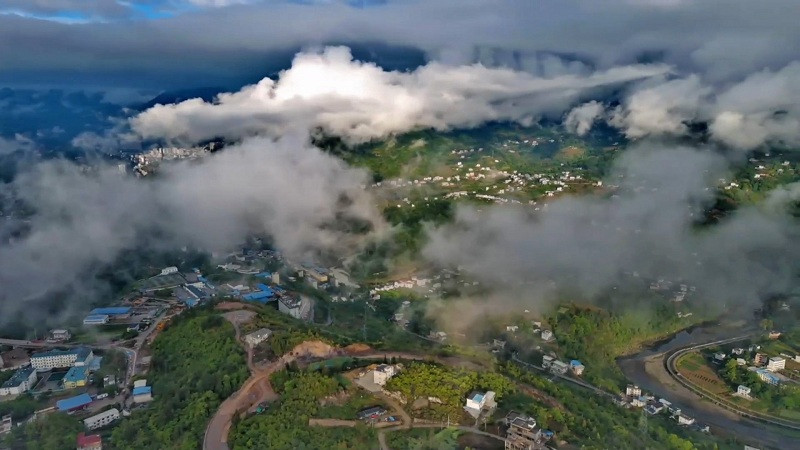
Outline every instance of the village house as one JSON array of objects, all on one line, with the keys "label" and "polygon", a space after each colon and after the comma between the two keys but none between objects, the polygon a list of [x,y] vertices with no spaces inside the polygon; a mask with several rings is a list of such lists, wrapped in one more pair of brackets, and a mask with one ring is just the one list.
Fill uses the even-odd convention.
[{"label": "village house", "polygon": [[642,393],[641,388],[635,385],[627,385],[625,395],[629,397],[637,397],[641,396]]},{"label": "village house", "polygon": [[746,398],[750,398],[751,390],[752,389],[748,387],[743,385],[738,385],[736,395]]},{"label": "village house", "polygon": [[570,363],[570,369],[574,374],[578,376],[582,375],[583,371],[584,371],[585,367],[580,361],[576,360],[571,360]]},{"label": "village house", "polygon": [[780,371],[785,369],[786,362],[784,358],[776,356],[769,358],[767,365],[767,370],[774,372]]}]

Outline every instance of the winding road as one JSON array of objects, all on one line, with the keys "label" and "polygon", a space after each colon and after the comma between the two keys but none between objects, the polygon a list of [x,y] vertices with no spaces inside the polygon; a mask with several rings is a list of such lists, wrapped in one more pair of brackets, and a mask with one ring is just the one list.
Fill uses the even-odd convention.
[{"label": "winding road", "polygon": [[629,380],[658,397],[666,398],[688,415],[711,426],[715,430],[733,434],[746,441],[751,441],[759,445],[779,449],[797,448],[797,434],[790,430],[767,425],[747,418],[748,414],[743,411],[737,411],[707,399],[680,376],[674,365],[680,355],[692,350],[744,340],[752,336],[752,334],[743,335],[740,329],[736,336],[723,338],[717,337],[698,339],[702,342],[685,343],[676,348],[664,349],[653,352],[646,352],[617,361],[620,367]]}]

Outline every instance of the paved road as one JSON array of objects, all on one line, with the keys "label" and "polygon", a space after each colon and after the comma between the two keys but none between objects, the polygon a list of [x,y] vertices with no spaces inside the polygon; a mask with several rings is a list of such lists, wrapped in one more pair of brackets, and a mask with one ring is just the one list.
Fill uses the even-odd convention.
[{"label": "paved road", "polygon": [[695,393],[699,396],[705,398],[714,403],[718,406],[743,416],[764,422],[798,431],[800,431],[800,427],[797,423],[774,416],[747,409],[733,403],[710,393],[705,392],[684,378],[677,369],[676,362],[682,355],[705,348],[714,346],[727,344],[742,341],[751,338],[753,335],[746,335],[741,337],[718,341],[705,344],[697,345],[679,350],[669,355],[665,362],[666,368],[672,377],[682,385]]},{"label": "paved road", "polygon": [[610,398],[614,398],[614,395],[584,381],[562,374],[555,374],[542,367],[518,359],[516,353],[512,356],[512,360],[526,367],[533,368],[546,373],[554,375],[561,379],[590,390],[601,396],[605,396]]},{"label": "paved road", "polygon": [[712,433],[717,431],[733,434],[744,440],[757,443],[762,447],[767,446],[778,449],[797,448],[797,438],[782,430],[749,420],[706,401],[671,377],[666,368],[665,361],[668,352],[658,352],[621,359],[618,362],[626,377],[644,390],[648,391],[659,397],[667,399],[689,416],[694,417],[700,422],[708,424],[712,427]]}]

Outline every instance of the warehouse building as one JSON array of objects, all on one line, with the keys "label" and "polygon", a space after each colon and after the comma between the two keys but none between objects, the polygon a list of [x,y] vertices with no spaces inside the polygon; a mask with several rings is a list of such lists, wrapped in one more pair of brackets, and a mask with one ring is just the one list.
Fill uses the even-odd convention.
[{"label": "warehouse building", "polygon": [[58,400],[56,404],[56,408],[61,412],[72,412],[77,411],[83,409],[92,403],[93,400],[89,394],[85,393],[74,397],[71,397],[66,399]]}]

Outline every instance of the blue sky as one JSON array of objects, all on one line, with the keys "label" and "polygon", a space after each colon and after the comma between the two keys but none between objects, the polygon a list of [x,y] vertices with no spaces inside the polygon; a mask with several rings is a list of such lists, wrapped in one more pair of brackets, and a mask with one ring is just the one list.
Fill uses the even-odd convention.
[{"label": "blue sky", "polygon": [[183,14],[211,9],[235,6],[262,5],[289,3],[320,6],[341,3],[357,8],[361,8],[386,4],[389,0],[93,0],[0,0],[0,14],[6,14],[65,23],[111,22],[121,20],[154,20],[170,18]]}]

